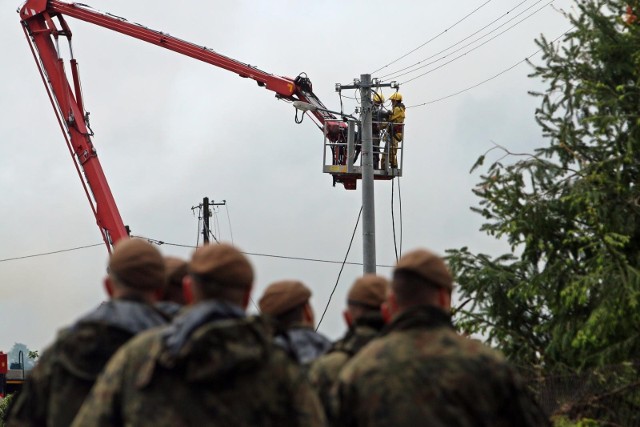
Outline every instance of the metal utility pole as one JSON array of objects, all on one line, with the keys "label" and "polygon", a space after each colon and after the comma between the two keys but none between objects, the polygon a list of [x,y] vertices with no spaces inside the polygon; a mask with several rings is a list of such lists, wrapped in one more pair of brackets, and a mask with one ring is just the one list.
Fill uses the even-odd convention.
[{"label": "metal utility pole", "polygon": [[214,201],[210,202],[208,197],[204,197],[203,201],[200,205],[191,207],[192,210],[199,209],[199,219],[203,219],[203,227],[201,232],[203,237],[203,244],[209,244],[210,242],[209,236],[211,235],[217,240],[215,236],[210,232],[210,221],[211,213],[210,206],[222,206],[226,205],[226,199],[218,203]]},{"label": "metal utility pole", "polygon": [[362,175],[362,207],[363,211],[362,215],[363,225],[363,274],[376,273],[375,217],[373,154],[372,119],[372,102],[371,93],[373,87],[394,87],[396,83],[382,84],[375,82],[372,83],[371,74],[362,74],[359,81],[355,80],[353,85],[340,85],[341,89],[359,89],[361,100],[361,125],[360,129],[362,149],[361,147]]}]

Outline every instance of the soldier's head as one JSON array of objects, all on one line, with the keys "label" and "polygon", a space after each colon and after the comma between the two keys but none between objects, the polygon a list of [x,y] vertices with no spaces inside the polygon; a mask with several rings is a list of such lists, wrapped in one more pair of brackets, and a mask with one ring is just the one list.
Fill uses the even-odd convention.
[{"label": "soldier's head", "polygon": [[166,287],[164,295],[162,299],[165,301],[170,301],[182,305],[186,304],[183,291],[183,280],[187,273],[187,262],[181,258],[170,256],[165,256],[164,259],[166,274]]},{"label": "soldier's head", "polygon": [[302,282],[295,280],[282,280],[270,284],[265,290],[259,301],[260,311],[264,314],[270,315],[280,322],[283,326],[288,327],[294,324],[314,325],[314,315],[309,301],[312,294],[309,288],[305,286]]},{"label": "soldier's head", "polygon": [[350,289],[347,296],[347,308],[344,313],[345,320],[350,327],[358,318],[366,315],[375,314],[380,314],[382,305],[385,301],[389,288],[389,281],[383,277],[373,274],[366,274],[356,280]]},{"label": "soldier's head", "polygon": [[107,270],[108,274],[104,281],[105,288],[110,297],[115,299],[124,298],[133,298],[152,303],[160,299],[165,287],[165,267],[162,256],[157,248],[144,240],[127,238],[119,241],[115,244],[113,252],[110,257]]},{"label": "soldier's head", "polygon": [[231,245],[223,243],[202,246],[194,252],[187,268],[188,273],[183,282],[185,297],[187,301],[196,303],[206,300],[217,300],[231,303],[246,309],[249,301],[254,278],[253,268],[245,255]]},{"label": "soldier's head", "polygon": [[391,318],[409,308],[419,305],[429,305],[438,307],[447,312],[451,310],[451,295],[453,288],[453,278],[443,259],[437,255],[425,249],[417,249],[402,256],[398,261],[393,273],[393,278],[390,292],[387,299],[387,306]]}]

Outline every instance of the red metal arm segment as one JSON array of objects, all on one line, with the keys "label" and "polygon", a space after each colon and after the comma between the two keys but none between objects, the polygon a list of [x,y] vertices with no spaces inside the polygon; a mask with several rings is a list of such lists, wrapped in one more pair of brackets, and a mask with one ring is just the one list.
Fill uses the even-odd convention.
[{"label": "red metal arm segment", "polygon": [[[68,16],[118,32],[236,73],[241,77],[253,79],[261,86],[276,93],[277,97],[291,101],[300,100],[320,108],[312,112],[314,117],[326,131],[330,140],[337,141],[344,139],[346,124],[340,124],[313,92],[310,81],[304,77],[294,79],[274,75],[247,64],[217,53],[212,50],[128,21],[123,18],[99,12],[83,4],[62,2],[57,0],[27,0],[19,11],[23,26],[75,164],[108,250],[119,240],[128,236],[128,231],[124,224],[93,145],[87,115],[84,109],[76,60],[72,56],[70,63],[73,85],[68,80],[58,46],[58,39],[61,35],[71,42],[72,33],[64,18]],[[58,21],[59,29],[54,21]]]}]

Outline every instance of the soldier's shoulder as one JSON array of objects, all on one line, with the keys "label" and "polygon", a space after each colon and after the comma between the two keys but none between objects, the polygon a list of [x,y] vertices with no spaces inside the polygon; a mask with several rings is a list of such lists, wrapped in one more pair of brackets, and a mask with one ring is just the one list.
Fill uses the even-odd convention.
[{"label": "soldier's shoulder", "polygon": [[321,356],[312,363],[309,372],[309,376],[312,381],[315,379],[319,379],[327,376],[336,377],[341,369],[349,360],[349,356],[347,353],[340,351],[333,351],[322,356]]}]

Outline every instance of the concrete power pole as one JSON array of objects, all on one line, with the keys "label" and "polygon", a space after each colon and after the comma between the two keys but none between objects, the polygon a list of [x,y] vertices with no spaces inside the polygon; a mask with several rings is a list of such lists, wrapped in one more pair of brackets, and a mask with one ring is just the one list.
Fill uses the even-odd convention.
[{"label": "concrete power pole", "polygon": [[361,109],[361,126],[362,149],[361,153],[362,157],[362,195],[363,217],[363,273],[376,274],[376,253],[375,230],[375,202],[373,160],[372,117],[371,82],[371,75],[362,73],[360,81]]},{"label": "concrete power pole", "polygon": [[375,215],[374,175],[373,162],[372,112],[372,100],[371,93],[373,87],[395,87],[396,83],[381,84],[377,82],[372,82],[371,74],[362,74],[359,81],[355,80],[354,85],[340,85],[341,89],[359,89],[361,100],[361,125],[360,130],[362,149],[361,147],[362,183],[363,257],[363,274],[371,273],[375,275],[376,271]]}]

